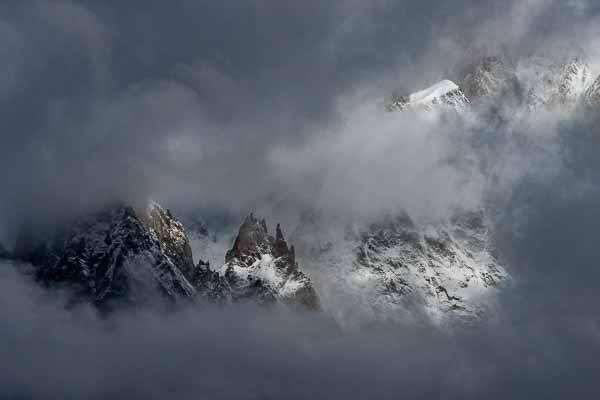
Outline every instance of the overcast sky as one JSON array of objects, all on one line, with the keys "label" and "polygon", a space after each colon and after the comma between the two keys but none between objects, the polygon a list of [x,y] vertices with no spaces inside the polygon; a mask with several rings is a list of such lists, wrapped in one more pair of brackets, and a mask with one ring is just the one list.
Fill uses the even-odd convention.
[{"label": "overcast sky", "polygon": [[182,209],[204,208],[219,213],[275,208],[271,201],[356,215],[400,207],[418,216],[442,216],[455,205],[495,204],[500,245],[517,284],[502,295],[499,316],[476,327],[457,327],[451,335],[430,327],[396,325],[361,328],[341,334],[326,318],[298,317],[249,309],[183,311],[173,316],[124,315],[105,321],[82,309],[70,314],[8,267],[0,264],[0,398],[131,398],[140,393],[146,398],[345,398],[595,398],[599,392],[594,380],[600,345],[597,242],[600,229],[600,166],[597,110],[579,110],[568,117],[544,114],[541,118],[510,118],[510,108],[491,123],[483,115],[474,120],[434,120],[412,113],[388,115],[382,111],[383,100],[395,89],[415,91],[448,76],[468,55],[503,48],[518,57],[538,50],[582,48],[597,67],[600,32],[600,3],[592,0],[472,1],[317,1],[259,0],[237,1],[7,1],[0,3],[0,220],[2,234],[9,243],[19,224],[117,200],[136,202],[151,197]]},{"label": "overcast sky", "polygon": [[[424,143],[418,132],[421,122],[405,116],[392,123],[381,116],[377,105],[395,89],[417,90],[444,78],[470,53],[506,47],[515,53],[524,53],[549,45],[596,49],[598,3],[583,0],[514,2],[468,1],[445,3],[426,1],[281,1],[216,2],[208,1],[49,1],[6,1],[0,5],[1,76],[0,81],[0,116],[3,128],[0,146],[0,168],[3,185],[2,216],[8,226],[16,219],[119,199],[138,200],[152,197],[167,203],[191,208],[207,205],[236,211],[256,207],[268,196],[295,197],[326,187],[333,199],[323,199],[320,192],[312,196],[320,207],[336,198],[357,199],[348,209],[362,209],[360,193],[379,189],[359,186],[348,164],[365,156],[360,182],[376,182],[390,167],[401,182],[397,191],[379,188],[382,205],[397,200],[408,185],[420,180],[422,196],[429,196],[441,180],[456,179],[455,171],[436,171],[433,178],[418,175],[455,150],[442,133],[439,143]],[[400,165],[385,160],[402,147],[414,160],[399,156]],[[368,153],[356,152],[368,142],[374,144]],[[432,147],[431,155],[410,148]],[[412,138],[414,145],[405,144],[402,134]]]}]

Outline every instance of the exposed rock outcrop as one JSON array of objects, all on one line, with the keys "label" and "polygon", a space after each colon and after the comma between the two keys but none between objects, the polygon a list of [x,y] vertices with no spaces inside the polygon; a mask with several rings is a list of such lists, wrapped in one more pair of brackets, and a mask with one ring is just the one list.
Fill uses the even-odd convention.
[{"label": "exposed rock outcrop", "polygon": [[377,307],[394,307],[408,299],[422,303],[432,315],[447,315],[451,313],[467,317],[474,317],[485,311],[485,296],[493,291],[489,289],[499,287],[507,278],[507,274],[494,256],[488,225],[482,213],[471,212],[460,214],[451,221],[433,225],[417,226],[406,216],[389,219],[372,225],[361,233],[353,275],[353,279],[370,280],[374,283],[374,301]]},{"label": "exposed rock outcrop", "polygon": [[[186,278],[176,263],[181,261],[178,257],[178,244],[164,227],[176,225],[175,221],[167,222],[159,211],[153,217],[137,212],[132,207],[121,205],[105,207],[102,211],[77,218],[69,223],[45,233],[29,231],[19,239],[16,254],[20,260],[29,262],[35,266],[37,279],[49,286],[65,286],[72,290],[74,301],[88,301],[100,307],[108,307],[118,304],[142,304],[156,301],[158,292],[173,300],[193,297],[196,291]],[[153,226],[159,229],[160,233],[154,230]],[[168,255],[166,249],[175,257]]]},{"label": "exposed rock outcrop", "polygon": [[221,268],[220,272],[231,289],[231,296],[234,302],[253,298],[261,303],[271,303],[279,300],[290,305],[298,305],[310,309],[320,309],[318,297],[310,279],[300,270],[295,257],[295,251],[293,246],[289,247],[284,238],[280,225],[277,225],[275,237],[269,235],[265,219],[259,220],[250,214],[241,226],[237,237],[231,250],[227,252],[225,265]]},{"label": "exposed rock outcrop", "polygon": [[191,281],[195,269],[191,246],[182,223],[173,216],[169,210],[165,210],[157,203],[151,202],[146,212],[143,216],[144,222],[153,230],[157,237],[163,251],[181,271],[187,279]]},{"label": "exposed rock outcrop", "polygon": [[[425,224],[416,222],[404,214],[382,216],[376,223],[359,222],[340,224],[329,233],[327,227],[320,226],[311,215],[301,221],[293,237],[300,244],[299,251],[308,268],[319,278],[317,282],[327,287],[319,287],[326,296],[336,296],[326,298],[327,303],[338,301],[338,313],[351,315],[360,312],[366,318],[394,320],[417,317],[424,312],[435,320],[460,319],[470,320],[485,315],[493,306],[495,294],[510,278],[495,253],[491,225],[482,212],[470,212],[462,211],[450,220],[440,221]],[[343,303],[339,303],[339,298],[346,299]]]},{"label": "exposed rock outcrop", "polygon": [[585,94],[585,102],[589,105],[600,105],[600,75],[588,89]]},{"label": "exposed rock outcrop", "polygon": [[461,85],[466,96],[473,101],[481,98],[499,95],[509,89],[511,83],[515,77],[515,69],[506,58],[498,56],[485,56],[478,62],[468,67],[464,73]]}]

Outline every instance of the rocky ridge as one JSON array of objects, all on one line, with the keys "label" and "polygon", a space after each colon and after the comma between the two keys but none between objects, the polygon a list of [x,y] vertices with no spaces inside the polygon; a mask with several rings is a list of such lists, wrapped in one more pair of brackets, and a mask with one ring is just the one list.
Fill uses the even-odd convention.
[{"label": "rocky ridge", "polygon": [[587,90],[585,94],[585,102],[590,105],[600,105],[600,75],[594,82]]},{"label": "rocky ridge", "polygon": [[69,288],[74,302],[86,301],[105,309],[121,304],[139,305],[153,302],[158,297],[178,301],[186,299],[224,304],[241,301],[256,301],[260,303],[280,302],[319,310],[319,300],[310,280],[299,268],[295,259],[294,248],[288,246],[278,224],[275,237],[268,235],[265,221],[258,222],[253,216],[248,217],[241,227],[233,248],[227,253],[225,265],[217,270],[211,270],[209,263],[201,260],[194,266],[190,242],[183,226],[170,211],[151,201],[146,209],[139,210],[123,205],[109,206],[100,211],[76,218],[57,229],[45,232],[29,230],[19,239],[15,253],[18,259],[34,265],[36,278],[46,286]]},{"label": "rocky ridge", "polygon": [[36,278],[47,286],[65,286],[72,290],[74,301],[87,301],[101,307],[109,307],[114,304],[142,304],[155,301],[157,292],[171,300],[191,298],[195,295],[195,290],[178,266],[179,259],[170,257],[164,249],[178,246],[169,242],[170,238],[162,237],[149,226],[161,227],[163,222],[155,219],[158,215],[146,215],[137,211],[133,207],[122,205],[108,206],[100,211],[77,218],[71,222],[49,232],[29,231],[19,238],[15,253],[17,259],[34,264]]},{"label": "rocky ridge", "polygon": [[275,237],[269,235],[265,219],[259,220],[251,214],[240,227],[238,235],[231,250],[227,252],[225,265],[221,267],[219,273],[226,281],[231,289],[232,298],[236,301],[254,297],[265,304],[279,300],[289,304],[299,304],[309,309],[320,309],[319,299],[310,279],[300,270],[296,259],[294,246],[288,247],[279,224],[276,228]]},{"label": "rocky ridge", "polygon": [[[334,290],[340,290],[354,309],[364,313],[366,317],[377,319],[394,319],[417,315],[423,311],[434,319],[443,320],[449,317],[464,319],[475,319],[484,315],[493,307],[494,295],[511,279],[494,252],[493,234],[483,212],[460,212],[451,220],[428,224],[417,224],[406,215],[387,216],[374,223],[351,226],[321,235],[324,230],[314,217],[308,216],[301,222],[293,236],[308,267],[317,270],[323,265],[327,265],[328,270],[321,270],[322,273],[335,275],[320,279],[324,281],[337,280],[343,282]],[[343,308],[351,305],[342,303]]]},{"label": "rocky ridge", "polygon": [[[514,60],[503,54],[484,56],[476,59],[454,74],[459,84],[444,80],[422,91],[406,96],[397,96],[387,105],[388,111],[422,108],[429,110],[434,108],[451,109],[461,109],[471,103],[476,103],[482,100],[502,98],[503,101],[509,99],[522,101],[530,112],[541,108],[568,107],[577,106],[583,99],[589,104],[594,104],[596,98],[600,98],[600,77],[594,81],[591,67],[585,54],[576,53],[568,56],[554,56],[544,53],[540,53]],[[425,95],[432,92],[437,94],[431,98]]]}]

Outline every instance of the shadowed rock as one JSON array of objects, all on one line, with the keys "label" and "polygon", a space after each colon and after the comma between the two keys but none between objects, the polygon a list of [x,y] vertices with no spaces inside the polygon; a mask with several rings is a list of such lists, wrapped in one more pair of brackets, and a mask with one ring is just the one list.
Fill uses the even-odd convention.
[{"label": "shadowed rock", "polygon": [[285,239],[280,224],[276,228],[275,237],[269,235],[265,220],[259,220],[251,213],[244,221],[240,228],[232,249],[226,253],[226,263],[222,269],[225,279],[230,287],[233,300],[253,299],[261,303],[269,303],[280,301],[292,305],[299,305],[309,309],[320,309],[318,297],[310,280],[299,268],[295,258],[295,251],[293,246],[289,247]]},{"label": "shadowed rock", "polygon": [[[176,299],[191,298],[195,295],[195,290],[177,266],[177,246],[169,242],[172,238],[163,228],[174,224],[161,219],[156,214],[152,223],[148,225],[148,216],[137,212],[130,206],[114,205],[97,212],[82,216],[44,233],[31,229],[19,238],[16,253],[19,258],[36,266],[36,278],[46,285],[54,287],[68,287],[73,295],[73,301],[88,301],[105,309],[118,304],[142,304],[156,302],[158,298]],[[172,251],[174,258],[170,257],[165,249]],[[158,234],[152,226],[162,229]],[[167,240],[161,244],[161,238]],[[163,295],[156,297],[157,292]]]}]

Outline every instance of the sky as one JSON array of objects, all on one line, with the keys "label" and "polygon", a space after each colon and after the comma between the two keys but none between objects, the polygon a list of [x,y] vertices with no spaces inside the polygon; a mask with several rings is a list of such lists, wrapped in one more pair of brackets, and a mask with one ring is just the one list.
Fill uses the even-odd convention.
[{"label": "sky", "polygon": [[[463,1],[451,4],[379,0],[368,4],[353,0],[333,2],[251,1],[243,4],[185,0],[166,3],[160,1],[128,2],[80,1],[7,1],[0,5],[0,27],[3,59],[0,84],[3,128],[0,157],[4,195],[0,206],[5,226],[18,223],[17,219],[32,219],[116,200],[145,201],[149,196],[179,209],[206,207],[238,213],[264,204],[267,197],[294,197],[321,189],[309,206],[327,207],[328,195],[358,200],[347,207],[353,212],[365,208],[360,193],[378,191],[378,187],[361,187],[346,170],[362,144],[373,143],[374,149],[363,157],[371,178],[359,182],[375,181],[389,166],[383,149],[411,148],[376,131],[390,132],[407,123],[416,148],[427,146],[418,135],[420,120],[397,117],[396,127],[374,106],[399,88],[413,92],[441,79],[470,52],[507,46],[515,53],[524,53],[552,43],[596,49],[598,5],[590,1],[551,1],[513,2]],[[433,154],[421,154],[402,165],[400,192],[380,193],[381,205],[397,200],[410,182],[420,179],[423,196],[436,189],[415,173],[456,150],[440,139]]]},{"label": "sky", "polygon": [[600,230],[599,117],[597,110],[577,110],[568,115],[519,116],[510,103],[492,118],[484,112],[467,121],[454,118],[432,119],[416,113],[385,114],[383,104],[393,90],[414,91],[451,75],[470,55],[503,49],[516,57],[539,51],[585,50],[599,74],[600,3],[592,0],[473,1],[290,1],[286,0],[210,1],[5,1],[0,4],[0,236],[9,244],[22,224],[59,218],[112,201],[141,202],[151,197],[177,209],[239,214],[259,208],[267,217],[286,208],[320,210],[326,215],[371,216],[398,206],[418,218],[441,218],[456,206],[493,205],[499,244],[516,284],[501,296],[499,314],[475,327],[458,326],[442,332],[439,327],[401,324],[362,325],[345,332],[323,316],[294,316],[250,308],[181,310],[173,315],[124,313],[104,320],[86,308],[65,312],[61,298],[35,287],[9,265],[0,265],[0,398],[157,398],[260,399],[283,398],[538,398],[595,397],[594,372],[600,348],[596,238]]}]

